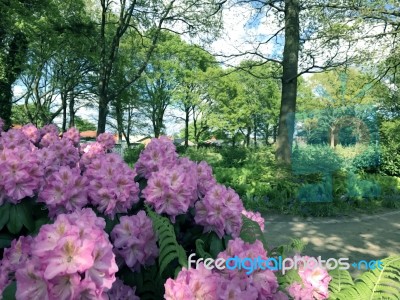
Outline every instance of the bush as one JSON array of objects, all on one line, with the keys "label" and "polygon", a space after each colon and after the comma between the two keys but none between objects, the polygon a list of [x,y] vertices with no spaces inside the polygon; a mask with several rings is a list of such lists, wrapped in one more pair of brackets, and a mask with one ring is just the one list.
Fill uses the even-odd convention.
[{"label": "bush", "polygon": [[141,145],[132,146],[124,150],[124,160],[131,166],[135,165],[134,164],[138,159],[140,155],[140,154],[145,147],[143,144],[139,144]]}]

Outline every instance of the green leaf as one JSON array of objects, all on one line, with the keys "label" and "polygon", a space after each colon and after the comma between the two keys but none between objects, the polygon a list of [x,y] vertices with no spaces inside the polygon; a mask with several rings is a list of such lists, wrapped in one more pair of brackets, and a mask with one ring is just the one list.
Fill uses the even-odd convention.
[{"label": "green leaf", "polygon": [[3,292],[3,300],[14,300],[17,298],[15,297],[16,291],[16,282],[14,281],[8,285]]},{"label": "green leaf", "polygon": [[363,273],[360,277],[356,279],[354,285],[341,290],[333,299],[345,300],[350,299],[394,299],[399,300],[398,296],[400,295],[400,256],[392,256],[381,261],[383,266],[381,270],[377,268]]},{"label": "green leaf", "polygon": [[34,231],[35,227],[35,223],[33,218],[31,209],[29,203],[26,201],[19,204],[17,209],[18,209],[22,224],[31,232]]},{"label": "green leaf", "polygon": [[21,218],[21,212],[18,204],[16,205],[11,205],[10,209],[10,213],[9,222],[7,223],[7,227],[9,231],[13,234],[17,234],[21,231],[23,224]]},{"label": "green leaf", "polygon": [[205,251],[204,246],[205,243],[204,242],[202,239],[197,239],[195,243],[196,245],[196,254],[200,257],[205,259],[208,258],[212,258],[212,257],[209,253]]},{"label": "green leaf", "polygon": [[175,233],[174,227],[168,218],[158,215],[147,206],[146,205],[146,210],[149,216],[153,223],[153,227],[157,235],[159,247],[159,258],[158,258],[160,269],[159,271],[162,275],[164,272],[171,263],[177,259],[181,266],[187,267],[187,258],[186,253],[183,247],[178,244]]},{"label": "green leaf", "polygon": [[9,220],[9,215],[10,206],[12,206],[8,203],[4,204],[5,205],[0,206],[0,230],[6,225]]},{"label": "green leaf", "polygon": [[253,243],[257,240],[259,240],[263,243],[264,247],[264,249],[268,249],[266,240],[265,239],[264,234],[261,229],[258,223],[250,219],[243,215],[242,216],[243,223],[240,234],[240,238],[244,241],[249,243]]},{"label": "green leaf", "polygon": [[347,270],[341,270],[339,268],[329,271],[329,274],[332,278],[329,284],[329,290],[330,294],[328,295],[334,299],[335,299],[337,294],[342,290],[346,288],[348,288],[354,285],[353,279],[352,278],[350,274]]},{"label": "green leaf", "polygon": [[224,251],[224,247],[222,239],[220,239],[214,232],[212,235],[211,233],[210,249],[210,253],[212,256],[212,257],[216,258],[220,252]]},{"label": "green leaf", "polygon": [[11,243],[13,239],[14,238],[10,235],[6,233],[0,233],[0,249],[6,248],[10,247]]}]

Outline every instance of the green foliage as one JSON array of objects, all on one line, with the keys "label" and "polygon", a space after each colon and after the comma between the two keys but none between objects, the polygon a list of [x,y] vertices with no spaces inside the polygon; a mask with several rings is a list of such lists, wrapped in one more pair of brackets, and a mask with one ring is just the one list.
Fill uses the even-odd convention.
[{"label": "green foliage", "polygon": [[185,250],[177,241],[173,225],[170,222],[168,218],[161,216],[157,214],[147,207],[146,209],[149,217],[153,220],[153,228],[157,234],[159,249],[159,256],[158,260],[160,269],[160,274],[163,274],[166,270],[168,266],[177,260],[179,265],[178,265],[176,270],[178,270],[182,267],[187,267],[187,258]]},{"label": "green foliage", "polygon": [[221,149],[220,149],[219,153],[221,154],[223,158],[222,165],[226,167],[232,167],[236,168],[243,167],[243,164],[244,165],[249,152],[250,151],[246,148],[242,147],[225,147]]},{"label": "green foliage", "polygon": [[397,299],[400,294],[400,256],[391,256],[393,257],[386,258],[382,260],[383,267],[382,270],[377,269],[365,272],[358,278],[355,281],[354,286],[348,287],[341,290],[334,299],[342,300],[353,299]]},{"label": "green foliage", "polygon": [[34,230],[35,226],[33,217],[31,211],[32,206],[30,202],[26,200],[20,203],[15,205],[7,203],[1,206],[0,207],[0,231],[5,225],[10,233],[15,235],[20,233],[23,227],[24,227],[31,232]]},{"label": "green foliage", "polygon": [[145,147],[145,146],[141,144],[136,146],[127,148],[124,151],[124,159],[129,165],[133,166],[137,161],[139,157],[141,152]]},{"label": "green foliage", "polygon": [[212,258],[211,254],[208,253],[205,249],[205,242],[201,239],[197,239],[195,243],[196,243],[196,254],[200,257],[204,258],[204,259],[208,258]]},{"label": "green foliage", "polygon": [[347,288],[351,288],[354,284],[353,280],[350,274],[347,270],[342,270],[338,268],[330,271],[329,270],[329,274],[332,278],[329,284],[329,297],[335,300],[339,292]]},{"label": "green foliage", "polygon": [[129,268],[125,267],[118,272],[118,276],[122,279],[124,283],[128,285],[136,288],[135,294],[140,297],[140,299],[150,300],[157,299],[162,299],[164,292],[164,278],[161,277],[158,266],[157,265],[153,265],[149,267],[142,266],[139,272],[132,273]]},{"label": "green foliage", "polygon": [[333,149],[327,146],[311,145],[306,145],[308,146],[295,147],[292,156],[292,168],[295,174],[300,174],[304,175],[311,174],[332,174],[334,171],[339,170],[342,164],[342,159],[335,153]]},{"label": "green foliage", "polygon": [[266,240],[262,231],[258,223],[242,215],[243,224],[241,230],[240,234],[240,238],[244,241],[249,243],[253,243],[257,240],[261,241],[263,244],[265,249],[268,249]]},{"label": "green foliage", "polygon": [[400,153],[400,119],[396,119],[394,120],[382,122],[380,127],[381,141],[380,145],[382,154],[382,163],[380,168],[381,172],[388,175],[395,176],[400,176],[400,155],[397,154]]},{"label": "green foliage", "polygon": [[78,116],[75,116],[75,126],[80,132],[85,131],[93,131],[97,129],[97,126],[89,121],[85,119]]}]

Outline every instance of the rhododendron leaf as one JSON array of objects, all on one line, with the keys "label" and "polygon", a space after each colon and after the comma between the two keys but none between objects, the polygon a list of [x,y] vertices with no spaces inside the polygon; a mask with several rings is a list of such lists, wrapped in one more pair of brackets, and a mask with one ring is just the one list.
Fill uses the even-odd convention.
[{"label": "rhododendron leaf", "polygon": [[240,238],[244,241],[249,243],[253,243],[257,240],[259,240],[263,243],[264,247],[264,249],[268,249],[264,234],[261,229],[259,224],[243,215],[242,216],[243,223],[240,234]]},{"label": "rhododendron leaf", "polygon": [[21,231],[23,224],[22,220],[21,219],[21,211],[19,205],[12,205],[10,208],[9,213],[10,211],[9,222],[7,223],[7,227],[9,231],[13,234],[17,234]]},{"label": "rhododendron leaf", "polygon": [[2,295],[4,300],[13,300],[17,298],[15,296],[16,292],[16,283],[17,282],[13,281],[5,288]]},{"label": "rhododendron leaf", "polygon": [[34,226],[35,228],[33,232],[31,233],[36,234],[37,234],[42,226],[45,224],[48,224],[50,221],[51,220],[47,217],[43,217],[41,218],[40,218],[34,221]]},{"label": "rhododendron leaf", "polygon": [[3,204],[5,205],[0,206],[0,230],[6,225],[9,220],[9,214],[10,206],[12,206],[8,203]]},{"label": "rhododendron leaf", "polygon": [[21,219],[20,219],[23,225],[31,232],[35,229],[35,225],[34,220],[31,213],[29,205],[27,202],[22,202],[17,208]]},{"label": "rhododendron leaf", "polygon": [[223,241],[214,233],[211,235],[210,246],[210,253],[214,259],[215,259],[220,252],[224,251]]},{"label": "rhododendron leaf", "polygon": [[14,238],[10,235],[5,233],[1,233],[0,236],[0,249],[6,248],[10,247],[11,243]]}]

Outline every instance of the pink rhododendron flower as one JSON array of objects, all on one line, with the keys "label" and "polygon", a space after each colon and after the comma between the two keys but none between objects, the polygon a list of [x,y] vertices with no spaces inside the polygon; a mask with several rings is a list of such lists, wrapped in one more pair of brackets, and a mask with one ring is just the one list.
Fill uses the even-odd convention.
[{"label": "pink rhododendron flower", "polygon": [[80,161],[83,169],[85,168],[84,167],[91,164],[94,159],[99,159],[106,154],[106,150],[103,145],[98,142],[93,143],[81,144],[80,150],[81,154],[81,159]]},{"label": "pink rhododendron flower", "polygon": [[217,184],[216,180],[213,175],[212,173],[212,169],[205,161],[201,161],[201,162],[197,164],[198,187],[198,189],[200,196],[204,196],[209,190]]},{"label": "pink rhododendron flower", "polygon": [[112,150],[115,145],[115,140],[113,135],[109,133],[103,133],[99,135],[98,136],[96,139],[97,142],[103,146],[105,150]]},{"label": "pink rhododendron flower", "polygon": [[88,197],[86,187],[88,184],[86,177],[81,176],[80,169],[76,168],[72,169],[68,167],[60,167],[58,171],[55,171],[52,175],[48,177],[42,191],[39,193],[38,202],[45,202],[52,218],[61,213],[65,213],[72,212],[83,207],[88,204]]},{"label": "pink rhododendron flower", "polygon": [[144,211],[139,211],[137,215],[129,216],[124,216],[120,218],[120,224],[117,224],[113,229],[110,235],[114,245],[116,254],[123,258],[127,266],[136,271],[138,271],[142,265],[150,265],[154,263],[155,259],[158,255],[158,250],[156,242],[156,237],[153,229],[151,220]]},{"label": "pink rhododendron flower", "polygon": [[118,270],[112,250],[112,245],[104,231],[105,223],[103,219],[98,218],[91,209],[82,209],[70,214],[60,214],[53,224],[43,225],[35,238],[25,238],[14,243],[11,249],[6,251],[6,255],[0,265],[6,265],[8,272],[15,272],[17,287],[16,297],[21,300],[36,299],[62,300],[73,299],[107,299],[107,293],[115,280],[115,274]]},{"label": "pink rhododendron flower", "polygon": [[153,172],[148,180],[146,188],[142,192],[146,203],[150,204],[158,214],[167,213],[173,221],[177,215],[186,213],[190,205],[193,205],[197,198],[197,180],[190,175],[190,173],[186,173],[184,167],[179,165],[175,165],[168,168],[160,168],[160,170]]},{"label": "pink rhododendron flower", "polygon": [[115,213],[126,213],[133,205],[139,201],[139,189],[138,185],[134,180],[136,174],[122,159],[118,154],[110,153],[98,158],[94,159],[88,166],[84,174],[90,183],[87,188],[89,197],[93,205],[97,207],[98,210],[114,219]]},{"label": "pink rhododendron flower", "polygon": [[74,146],[78,146],[80,141],[80,137],[79,130],[73,127],[71,128],[70,128],[65,132],[63,134],[63,139],[67,139],[71,141],[72,142]]},{"label": "pink rhododendron flower", "polygon": [[217,289],[218,290],[219,275],[214,273],[210,270],[206,269],[201,263],[197,269],[189,269],[183,268],[179,273],[176,279],[174,280],[170,278],[166,280],[164,299],[167,300],[180,300],[195,299],[214,300],[218,299]]},{"label": "pink rhododendron flower", "polygon": [[239,196],[235,192],[235,191],[222,185],[217,184],[210,189],[201,201],[196,202],[196,210],[195,221],[196,223],[204,226],[204,231],[215,231],[219,237],[222,238],[224,234],[231,234],[234,238],[239,236],[242,224],[242,220],[241,213],[244,208]]},{"label": "pink rhododendron flower", "polygon": [[18,147],[11,149],[5,149],[0,152],[0,205],[4,204],[4,200],[8,200],[10,202],[15,204],[20,202],[24,198],[33,196],[40,186],[43,175],[41,168],[39,166],[39,162],[35,154],[31,151],[23,147]]},{"label": "pink rhododendron flower", "polygon": [[260,226],[260,228],[263,232],[265,228],[265,222],[264,218],[262,218],[261,214],[258,212],[248,211],[244,209],[242,212],[242,214],[251,220],[257,222]]},{"label": "pink rhododendron flower", "polygon": [[177,162],[178,156],[176,152],[176,148],[172,141],[168,137],[162,136],[158,138],[153,138],[146,148],[142,151],[136,164],[135,165],[135,169],[138,175],[147,179],[150,177],[151,173],[158,171],[161,167],[168,168],[174,166]]},{"label": "pink rhododendron flower", "polygon": [[59,131],[57,126],[54,124],[50,124],[43,126],[40,130],[41,137],[49,133],[57,136],[59,135]]},{"label": "pink rhododendron flower", "polygon": [[140,300],[140,298],[139,297],[135,295],[135,292],[136,288],[132,288],[128,286],[123,284],[123,282],[119,279],[117,279],[113,284],[112,288],[108,292],[108,296],[110,300],[116,299],[121,300]]},{"label": "pink rhododendron flower", "polygon": [[38,143],[38,142],[40,138],[40,132],[38,128],[32,124],[27,124],[22,127],[21,130],[26,137],[34,144]]},{"label": "pink rhododendron flower", "polygon": [[[329,295],[328,287],[331,279],[326,269],[320,268],[317,264],[317,260],[314,258],[306,256],[301,256],[297,255],[293,258],[299,262],[297,266],[298,273],[302,280],[302,284],[296,283],[291,284],[287,289],[289,295],[298,300],[303,299],[327,299]],[[309,262],[305,265],[304,262]]]},{"label": "pink rhododendron flower", "polygon": [[34,146],[27,137],[22,131],[21,129],[11,129],[6,132],[1,133],[0,144],[0,150],[7,149],[11,150],[17,148],[21,149],[24,148],[31,150],[35,148]]},{"label": "pink rhododendron flower", "polygon": [[60,139],[58,135],[58,133],[50,132],[46,133],[42,136],[42,137],[39,144],[40,144],[41,147],[48,147],[56,142]]}]

